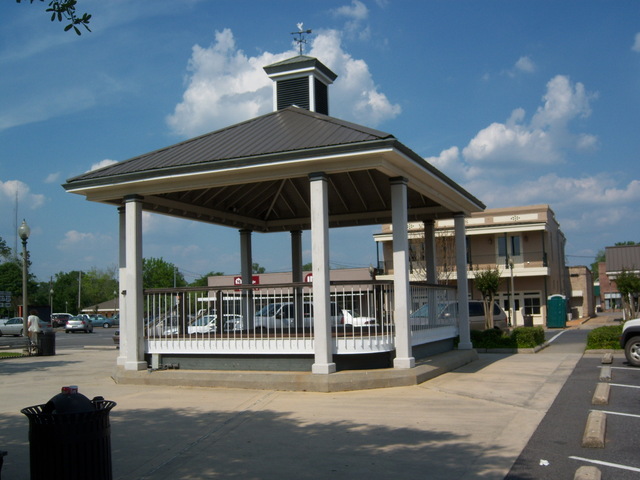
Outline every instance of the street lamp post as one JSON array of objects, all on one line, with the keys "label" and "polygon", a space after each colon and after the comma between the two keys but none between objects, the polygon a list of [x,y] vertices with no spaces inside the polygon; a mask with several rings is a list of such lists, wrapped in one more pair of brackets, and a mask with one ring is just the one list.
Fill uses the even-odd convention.
[{"label": "street lamp post", "polygon": [[27,224],[25,219],[18,229],[18,234],[22,241],[23,251],[23,282],[22,288],[23,292],[23,309],[22,313],[23,319],[23,336],[28,336],[28,324],[27,320],[28,316],[28,304],[27,279],[28,277],[27,243],[30,233],[30,228]]}]

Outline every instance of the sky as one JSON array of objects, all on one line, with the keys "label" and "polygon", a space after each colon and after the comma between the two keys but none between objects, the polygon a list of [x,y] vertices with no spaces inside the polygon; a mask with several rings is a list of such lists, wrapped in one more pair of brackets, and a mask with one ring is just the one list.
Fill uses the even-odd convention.
[{"label": "sky", "polygon": [[[298,54],[293,34],[301,21],[310,30],[303,53],[316,57],[339,75],[329,92],[331,116],[389,132],[491,208],[549,203],[567,239],[565,254],[569,265],[590,265],[598,251],[619,241],[640,241],[640,1],[632,0],[605,1],[417,0],[296,0],[78,0],[78,11],[92,13],[90,31],[78,36],[49,19],[45,2],[0,3],[0,235],[9,246],[21,248],[15,230],[24,218],[32,229],[28,244],[34,274],[41,282],[62,271],[114,268],[117,264],[118,214],[114,207],[85,201],[83,197],[65,192],[61,186],[67,179],[103,165],[137,156],[272,111],[272,85],[261,67]],[[177,266],[189,282],[211,271],[236,274],[240,268],[238,231],[146,213],[143,218],[143,257],[161,257]],[[331,268],[366,267],[376,262],[377,251],[372,235],[381,231],[380,226],[331,230]],[[282,242],[289,244],[288,234],[253,234],[253,260],[272,272],[291,271],[289,255],[282,255]],[[309,234],[303,234],[304,263],[311,261]]]}]

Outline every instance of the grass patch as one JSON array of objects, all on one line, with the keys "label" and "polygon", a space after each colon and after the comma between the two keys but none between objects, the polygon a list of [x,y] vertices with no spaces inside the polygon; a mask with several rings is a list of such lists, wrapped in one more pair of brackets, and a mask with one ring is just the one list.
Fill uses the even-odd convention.
[{"label": "grass patch", "polygon": [[544,343],[544,331],[542,327],[516,327],[510,332],[505,332],[495,329],[480,331],[471,330],[471,340],[475,348],[484,348],[488,349],[505,348],[533,348]]},{"label": "grass patch", "polygon": [[22,357],[23,355],[22,353],[14,352],[0,352],[0,359],[3,358],[7,358]]},{"label": "grass patch", "polygon": [[612,326],[605,326],[596,328],[590,331],[587,337],[587,342],[586,349],[621,349],[619,342],[620,337],[622,333],[622,325],[616,325]]}]

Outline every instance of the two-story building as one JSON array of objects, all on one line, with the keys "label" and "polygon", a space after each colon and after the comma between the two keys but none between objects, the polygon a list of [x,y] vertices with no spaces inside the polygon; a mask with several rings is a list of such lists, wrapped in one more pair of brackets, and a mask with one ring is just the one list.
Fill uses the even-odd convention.
[{"label": "two-story building", "polygon": [[[469,298],[481,299],[481,294],[474,286],[475,271],[498,268],[503,279],[496,299],[509,315],[512,325],[524,325],[524,315],[532,315],[534,325],[544,325],[546,321],[546,300],[550,295],[559,294],[569,299],[571,291],[564,253],[566,240],[553,211],[548,205],[534,205],[530,206],[491,209],[472,213],[466,220],[466,242]],[[436,277],[438,283],[457,285],[457,277],[455,257],[455,240],[452,220],[435,220]],[[429,276],[423,248],[424,228],[423,223],[409,223],[409,234],[411,242],[410,269],[413,280],[428,280]],[[394,271],[391,252],[392,225],[384,225],[382,233],[374,236],[382,252],[378,279],[393,278]]]}]

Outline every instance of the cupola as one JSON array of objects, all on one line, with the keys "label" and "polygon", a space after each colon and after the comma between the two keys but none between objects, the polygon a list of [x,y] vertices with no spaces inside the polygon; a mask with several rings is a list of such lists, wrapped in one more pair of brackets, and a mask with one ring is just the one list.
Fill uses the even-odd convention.
[{"label": "cupola", "polygon": [[329,115],[328,87],[338,76],[316,58],[303,55],[299,55],[286,60],[263,67],[269,77],[274,81],[273,98],[274,111],[281,110],[294,105],[314,112]]}]

